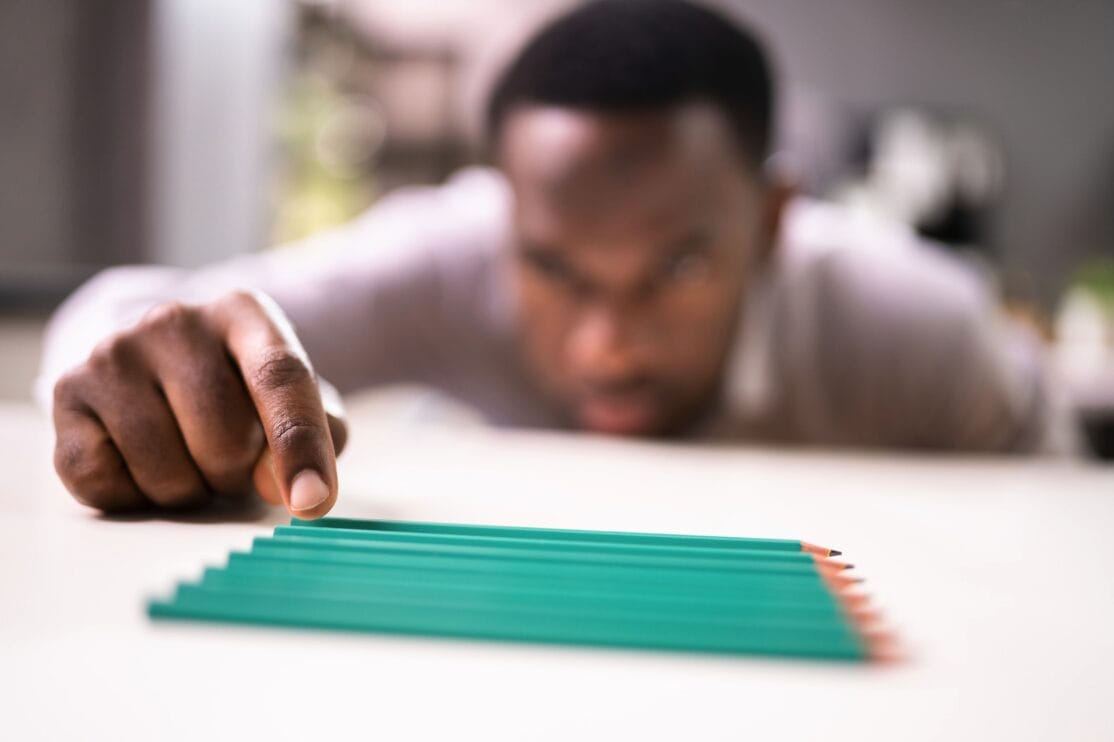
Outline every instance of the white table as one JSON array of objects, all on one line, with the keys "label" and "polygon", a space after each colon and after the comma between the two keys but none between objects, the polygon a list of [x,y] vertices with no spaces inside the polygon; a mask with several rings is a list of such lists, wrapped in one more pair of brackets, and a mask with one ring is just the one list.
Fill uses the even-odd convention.
[{"label": "white table", "polygon": [[144,615],[144,601],[284,520],[278,512],[240,522],[119,522],[99,519],[70,501],[51,473],[49,425],[29,406],[0,407],[0,681],[0,739],[319,739],[323,738],[652,739],[1114,740],[1114,469],[1068,461],[915,457],[629,443],[584,437],[500,433],[468,426],[375,424],[368,409],[354,415],[352,446],[342,459],[342,498],[333,514],[347,516],[800,538],[840,548],[856,564],[911,656],[897,666],[864,666],[188,624],[153,624]]}]

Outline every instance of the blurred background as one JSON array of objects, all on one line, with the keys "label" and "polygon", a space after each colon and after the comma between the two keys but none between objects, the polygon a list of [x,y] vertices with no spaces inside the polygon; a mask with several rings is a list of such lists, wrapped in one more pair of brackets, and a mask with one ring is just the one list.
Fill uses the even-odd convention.
[{"label": "blurred background", "polygon": [[[269,248],[350,219],[400,183],[437,183],[457,168],[483,159],[480,111],[498,68],[537,25],[571,3],[564,0],[238,0],[42,0],[0,5],[0,399],[28,398],[44,318],[67,293],[103,266],[140,261],[195,266],[245,251]],[[749,24],[767,41],[781,82],[779,149],[807,192],[903,221],[977,264],[1000,293],[1003,308],[1045,336],[1067,394],[1083,412],[1114,408],[1114,2],[1093,0],[1059,3],[941,0],[719,0],[710,4]]]}]

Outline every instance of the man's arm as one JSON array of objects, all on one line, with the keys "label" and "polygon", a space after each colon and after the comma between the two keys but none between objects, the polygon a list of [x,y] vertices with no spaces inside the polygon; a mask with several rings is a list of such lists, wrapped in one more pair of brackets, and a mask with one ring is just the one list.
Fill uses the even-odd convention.
[{"label": "man's arm", "polygon": [[271,296],[289,318],[319,374],[344,392],[371,385],[402,380],[422,381],[428,346],[440,342],[447,328],[437,322],[440,310],[457,311],[478,297],[453,295],[474,276],[467,275],[504,237],[506,194],[503,182],[491,172],[477,169],[462,172],[444,186],[405,189],[389,196],[350,224],[281,248],[238,257],[194,271],[160,266],[127,266],[103,271],[72,295],[56,312],[47,329],[41,367],[35,390],[40,405],[49,408],[54,383],[66,371],[86,359],[100,340],[139,321],[150,308],[167,301],[202,303],[243,288]]},{"label": "man's arm", "polygon": [[[297,246],[239,258],[195,272],[163,268],[122,268],[103,273],[69,299],[52,320],[46,339],[43,367],[37,386],[40,400],[53,402],[59,474],[78,499],[108,510],[151,503],[167,506],[195,504],[213,493],[239,494],[253,478],[259,493],[304,515],[321,515],[336,495],[334,452],[342,446],[344,431],[327,384],[318,394],[316,373],[336,380],[343,389],[402,379],[421,380],[432,349],[449,340],[453,301],[460,299],[457,272],[468,273],[468,262],[497,239],[502,216],[501,183],[492,175],[474,171],[439,189],[416,189],[391,197],[350,225]],[[314,470],[328,489],[325,500],[307,509],[296,485],[301,470]]]}]

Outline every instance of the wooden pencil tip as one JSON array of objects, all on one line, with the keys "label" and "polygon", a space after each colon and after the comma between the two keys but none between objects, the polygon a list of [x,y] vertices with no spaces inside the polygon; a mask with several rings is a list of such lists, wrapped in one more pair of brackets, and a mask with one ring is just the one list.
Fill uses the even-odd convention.
[{"label": "wooden pencil tip", "polygon": [[895,634],[888,631],[873,629],[862,633],[866,646],[867,654],[871,661],[882,663],[894,663],[902,660],[904,656]]},{"label": "wooden pencil tip", "polygon": [[865,631],[882,623],[882,616],[881,612],[873,608],[867,607],[848,608],[848,614],[854,621],[860,629]]},{"label": "wooden pencil tip", "polygon": [[836,597],[845,606],[850,609],[860,608],[869,605],[870,601],[870,596],[864,593],[850,592],[844,590],[836,593]]},{"label": "wooden pencil tip", "polygon": [[831,590],[839,592],[846,590],[863,582],[862,578],[853,577],[827,570],[820,570],[819,574]]},{"label": "wooden pencil tip", "polygon": [[842,571],[853,568],[852,564],[812,554],[811,556],[814,563],[818,568],[833,571]]},{"label": "wooden pencil tip", "polygon": [[800,542],[802,551],[822,558],[827,557],[840,555],[842,552],[813,544],[808,542]]}]

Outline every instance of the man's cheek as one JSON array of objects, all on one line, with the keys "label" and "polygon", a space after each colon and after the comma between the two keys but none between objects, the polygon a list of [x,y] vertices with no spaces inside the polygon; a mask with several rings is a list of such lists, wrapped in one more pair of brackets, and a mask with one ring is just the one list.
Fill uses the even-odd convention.
[{"label": "man's cheek", "polygon": [[523,340],[529,369],[535,380],[545,390],[551,394],[558,393],[563,389],[575,386],[569,377],[569,359],[567,351],[566,333],[561,325],[550,318],[538,318],[538,320],[524,325],[524,335]]}]

